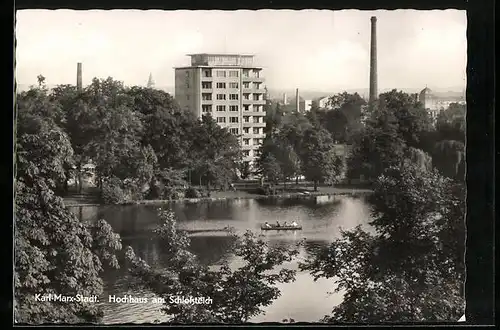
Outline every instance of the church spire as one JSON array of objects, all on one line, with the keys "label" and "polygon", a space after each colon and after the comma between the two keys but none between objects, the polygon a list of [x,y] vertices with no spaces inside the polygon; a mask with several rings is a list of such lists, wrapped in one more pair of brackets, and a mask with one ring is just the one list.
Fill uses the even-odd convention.
[{"label": "church spire", "polygon": [[152,73],[150,73],[149,78],[147,83],[147,87],[149,88],[153,88],[155,84],[153,80]]}]

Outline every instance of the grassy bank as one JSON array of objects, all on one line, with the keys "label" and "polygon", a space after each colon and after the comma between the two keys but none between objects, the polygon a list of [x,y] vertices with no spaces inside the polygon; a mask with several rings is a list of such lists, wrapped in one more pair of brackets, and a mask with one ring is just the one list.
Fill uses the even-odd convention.
[{"label": "grassy bank", "polygon": [[[262,195],[242,190],[230,191],[216,191],[212,192],[210,197],[190,198],[185,198],[174,200],[165,200],[161,199],[157,200],[143,200],[131,201],[119,204],[120,205],[150,205],[172,203],[178,202],[191,203],[196,203],[210,201],[235,200],[244,199],[265,199],[288,198],[307,198],[313,196],[346,196],[359,197],[373,192],[369,189],[351,188],[325,187],[318,187],[318,191],[313,191],[307,190],[306,194],[302,191],[293,191],[285,192],[274,195]],[[80,204],[72,203],[68,200],[67,206],[71,207],[86,206],[92,206],[105,205],[103,204]]]}]

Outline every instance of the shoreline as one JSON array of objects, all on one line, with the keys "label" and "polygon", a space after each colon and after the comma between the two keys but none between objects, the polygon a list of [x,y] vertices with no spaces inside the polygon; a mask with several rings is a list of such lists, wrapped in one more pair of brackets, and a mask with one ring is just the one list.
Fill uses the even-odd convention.
[{"label": "shoreline", "polygon": [[370,194],[372,191],[368,189],[347,189],[353,191],[333,192],[323,192],[325,191],[311,192],[309,194],[297,193],[290,193],[274,195],[252,195],[248,194],[239,196],[238,195],[228,196],[209,197],[189,198],[184,198],[173,200],[143,200],[131,201],[115,204],[107,204],[101,203],[87,204],[83,203],[77,204],[65,204],[66,207],[113,206],[144,205],[154,205],[176,203],[186,203],[191,204],[195,203],[210,202],[233,200],[241,200],[256,199],[260,200],[265,199],[303,198],[304,199],[312,197],[329,196],[347,196],[358,197]]}]

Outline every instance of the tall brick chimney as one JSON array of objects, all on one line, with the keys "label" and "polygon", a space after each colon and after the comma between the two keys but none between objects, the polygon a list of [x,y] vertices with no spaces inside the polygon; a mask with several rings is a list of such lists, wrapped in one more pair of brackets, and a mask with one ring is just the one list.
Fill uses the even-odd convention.
[{"label": "tall brick chimney", "polygon": [[371,19],[371,38],[370,61],[370,71],[369,94],[369,100],[370,108],[372,108],[375,101],[378,97],[377,74],[377,46],[376,29],[376,25],[377,19],[374,15]]},{"label": "tall brick chimney", "polygon": [[82,63],[77,63],[77,90],[80,91],[82,90]]},{"label": "tall brick chimney", "polygon": [[297,87],[296,92],[296,111],[299,112],[300,112],[300,105],[299,94],[299,90]]}]

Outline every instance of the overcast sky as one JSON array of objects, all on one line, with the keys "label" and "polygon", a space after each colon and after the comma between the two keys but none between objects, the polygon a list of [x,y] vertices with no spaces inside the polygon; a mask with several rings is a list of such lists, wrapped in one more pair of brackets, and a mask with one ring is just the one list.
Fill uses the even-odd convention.
[{"label": "overcast sky", "polygon": [[379,89],[394,88],[418,88],[428,86],[432,88],[466,87],[466,12],[457,10],[435,11],[399,10],[395,11],[260,10],[256,11],[162,11],[116,10],[111,11],[35,10],[17,11],[17,28],[16,74],[18,84],[35,84],[37,75],[45,75],[47,84],[74,84],[76,80],[76,62],[83,62],[83,81],[85,85],[94,77],[105,78],[110,76],[129,85],[146,85],[150,71],[157,86],[174,87],[174,66],[190,65],[188,53],[206,52],[254,54],[256,64],[264,67],[267,87],[277,89],[301,88],[307,90],[329,91],[359,88],[368,88],[370,35],[370,16],[377,16],[378,60]]}]

